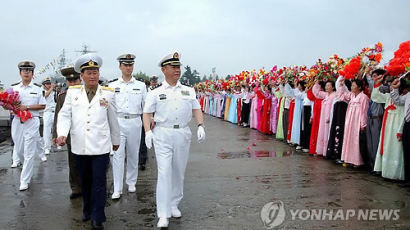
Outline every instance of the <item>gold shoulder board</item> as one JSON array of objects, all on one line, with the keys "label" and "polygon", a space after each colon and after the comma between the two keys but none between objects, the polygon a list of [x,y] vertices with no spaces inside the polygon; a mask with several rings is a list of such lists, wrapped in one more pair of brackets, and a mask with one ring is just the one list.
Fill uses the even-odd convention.
[{"label": "gold shoulder board", "polygon": [[106,90],[114,92],[114,89],[112,88],[103,86],[102,89],[105,90]]}]

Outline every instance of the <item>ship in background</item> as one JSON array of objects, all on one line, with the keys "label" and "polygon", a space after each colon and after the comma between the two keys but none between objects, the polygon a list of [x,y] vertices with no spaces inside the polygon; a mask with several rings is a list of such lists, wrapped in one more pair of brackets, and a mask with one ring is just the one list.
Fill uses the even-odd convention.
[{"label": "ship in background", "polygon": [[[42,80],[47,77],[50,77],[51,81],[59,86],[61,90],[65,90],[67,87],[65,78],[61,74],[60,70],[68,65],[72,64],[72,60],[67,57],[67,52],[64,48],[58,57],[51,61],[46,66],[42,67],[37,67],[34,73],[34,78],[33,80],[34,84],[41,86]],[[3,136],[8,133],[10,137],[9,131],[5,133],[4,129],[9,130],[11,125],[11,119],[9,111],[3,109],[0,105],[0,142],[9,137]],[[88,45],[83,44],[81,50],[76,50],[69,53],[75,53],[74,59],[81,55],[89,53],[96,53],[97,51],[90,50]],[[5,87],[0,80],[0,92],[9,87]],[[108,81],[102,78],[100,80],[100,84],[107,85]],[[40,124],[42,124],[42,112],[40,112]],[[40,129],[42,134],[42,126]]]}]

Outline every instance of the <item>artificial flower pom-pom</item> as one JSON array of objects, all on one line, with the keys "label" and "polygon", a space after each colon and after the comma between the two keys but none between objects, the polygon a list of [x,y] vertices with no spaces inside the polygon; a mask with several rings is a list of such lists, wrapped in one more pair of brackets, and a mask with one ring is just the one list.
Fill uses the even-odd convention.
[{"label": "artificial flower pom-pom", "polygon": [[399,48],[394,54],[394,58],[390,60],[389,64],[385,67],[388,73],[393,76],[398,76],[403,73],[406,72],[406,66],[410,66],[410,40],[404,42],[400,44]]},{"label": "artificial flower pom-pom", "polygon": [[361,66],[361,57],[359,56],[356,57],[350,60],[350,62],[345,66],[343,70],[339,71],[339,74],[345,77],[345,79],[354,79],[359,71]]}]

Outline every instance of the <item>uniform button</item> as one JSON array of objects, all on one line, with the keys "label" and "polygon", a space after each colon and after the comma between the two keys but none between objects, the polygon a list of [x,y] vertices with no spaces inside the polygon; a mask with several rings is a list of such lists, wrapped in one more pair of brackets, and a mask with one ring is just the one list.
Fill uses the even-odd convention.
[{"label": "uniform button", "polygon": [[90,114],[87,115],[90,116]]},{"label": "uniform button", "polygon": [[90,121],[87,121],[87,123],[90,123]]},{"label": "uniform button", "polygon": [[87,129],[87,131],[90,131],[90,129]]}]

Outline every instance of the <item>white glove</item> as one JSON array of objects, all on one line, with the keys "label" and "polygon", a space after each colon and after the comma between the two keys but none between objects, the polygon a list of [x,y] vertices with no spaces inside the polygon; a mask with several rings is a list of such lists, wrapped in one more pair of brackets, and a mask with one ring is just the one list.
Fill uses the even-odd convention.
[{"label": "white glove", "polygon": [[199,126],[198,129],[197,134],[198,138],[198,142],[200,143],[204,141],[206,137],[205,131],[203,127],[201,126]]},{"label": "white glove", "polygon": [[151,149],[152,147],[153,140],[154,136],[153,132],[151,130],[145,133],[145,143],[148,149]]}]

